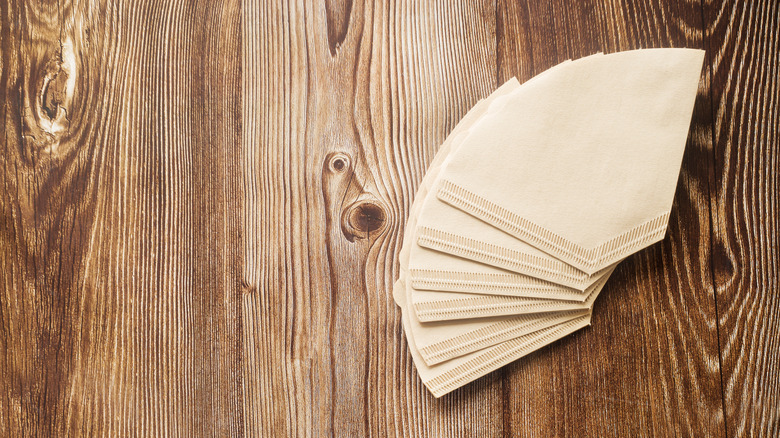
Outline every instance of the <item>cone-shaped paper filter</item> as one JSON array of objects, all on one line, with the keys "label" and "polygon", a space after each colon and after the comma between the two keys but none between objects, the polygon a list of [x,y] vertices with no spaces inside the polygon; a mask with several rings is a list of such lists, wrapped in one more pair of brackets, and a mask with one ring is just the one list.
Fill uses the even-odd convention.
[{"label": "cone-shaped paper filter", "polygon": [[[500,111],[492,112],[475,124],[440,176],[443,180],[437,188],[440,199],[510,234],[587,273],[592,274],[664,237],[697,90],[703,58],[703,51],[687,49],[650,49],[617,53],[570,62],[512,93]],[[445,237],[453,244],[469,236]]]}]

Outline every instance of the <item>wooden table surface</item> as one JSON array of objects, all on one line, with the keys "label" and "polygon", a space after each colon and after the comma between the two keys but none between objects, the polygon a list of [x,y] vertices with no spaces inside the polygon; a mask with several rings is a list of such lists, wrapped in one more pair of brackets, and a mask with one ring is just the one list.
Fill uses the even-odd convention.
[{"label": "wooden table surface", "polygon": [[[0,436],[363,436],[779,436],[780,429],[780,1],[542,0],[413,1],[109,0],[5,0],[0,3],[0,142]],[[465,112],[512,75],[523,81],[566,59],[645,47],[705,48],[707,55],[666,240],[623,261],[596,304],[592,326],[437,400],[421,384],[411,360],[390,288],[398,273],[397,256],[410,203],[435,150]]]}]

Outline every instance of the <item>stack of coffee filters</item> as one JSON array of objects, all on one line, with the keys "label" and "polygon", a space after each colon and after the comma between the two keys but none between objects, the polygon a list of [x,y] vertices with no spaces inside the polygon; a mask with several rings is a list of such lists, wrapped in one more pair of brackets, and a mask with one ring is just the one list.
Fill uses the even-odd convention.
[{"label": "stack of coffee filters", "polygon": [[436,398],[589,325],[594,302],[620,260],[660,240],[665,235],[698,86],[704,52],[690,49],[647,49],[592,56],[559,64],[521,85],[516,79],[510,80],[470,110],[442,144],[418,190],[410,212],[400,256],[400,276],[394,287],[394,298],[402,310],[404,329],[418,375]]}]

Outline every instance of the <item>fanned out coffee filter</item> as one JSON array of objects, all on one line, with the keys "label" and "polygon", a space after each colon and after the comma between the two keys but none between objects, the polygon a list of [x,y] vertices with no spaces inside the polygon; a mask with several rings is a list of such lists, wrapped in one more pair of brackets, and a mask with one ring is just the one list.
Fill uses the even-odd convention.
[{"label": "fanned out coffee filter", "polygon": [[[570,62],[515,90],[503,99],[501,111],[492,111],[473,125],[461,146],[448,157],[437,193],[439,199],[492,225],[588,274],[592,274],[661,239],[665,234],[697,91],[704,53],[698,49],[648,49],[617,53]],[[489,248],[492,242],[466,230],[454,235],[434,235],[448,245],[458,245],[475,240],[474,246]],[[530,276],[549,265],[544,264],[517,270]],[[536,260],[528,259],[527,263],[536,265]]]},{"label": "fanned out coffee filter", "polygon": [[[594,302],[621,259],[664,236],[702,60],[698,51],[668,49],[594,56],[560,64],[520,86],[512,79],[470,110],[441,146],[419,188],[411,208],[400,255],[400,274],[392,293],[402,312],[404,330],[418,374],[436,398],[589,324]],[[630,203],[641,204],[645,197],[652,199],[632,215]],[[618,116],[614,126],[598,118]],[[638,140],[623,146],[632,130]],[[696,82],[684,78],[692,75],[697,59]],[[531,219],[551,221],[548,229]],[[572,196],[562,192],[574,187],[581,189]],[[609,88],[619,97],[601,95]],[[646,116],[650,121],[633,121]],[[639,172],[638,182],[631,180]]]}]

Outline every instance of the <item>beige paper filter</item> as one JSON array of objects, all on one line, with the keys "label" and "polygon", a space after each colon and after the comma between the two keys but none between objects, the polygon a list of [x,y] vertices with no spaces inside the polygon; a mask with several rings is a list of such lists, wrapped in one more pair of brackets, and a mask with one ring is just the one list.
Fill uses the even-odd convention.
[{"label": "beige paper filter", "polygon": [[[664,237],[697,90],[703,58],[703,51],[687,49],[650,49],[617,53],[573,61],[514,91],[504,99],[501,111],[492,111],[471,127],[465,140],[455,153],[450,155],[437,189],[438,198],[589,274],[595,273]],[[459,245],[465,239],[475,239],[473,233],[438,237],[451,245]],[[532,276],[543,264],[518,270]],[[489,240],[477,244],[491,245]],[[530,257],[526,262],[535,265]]]}]

